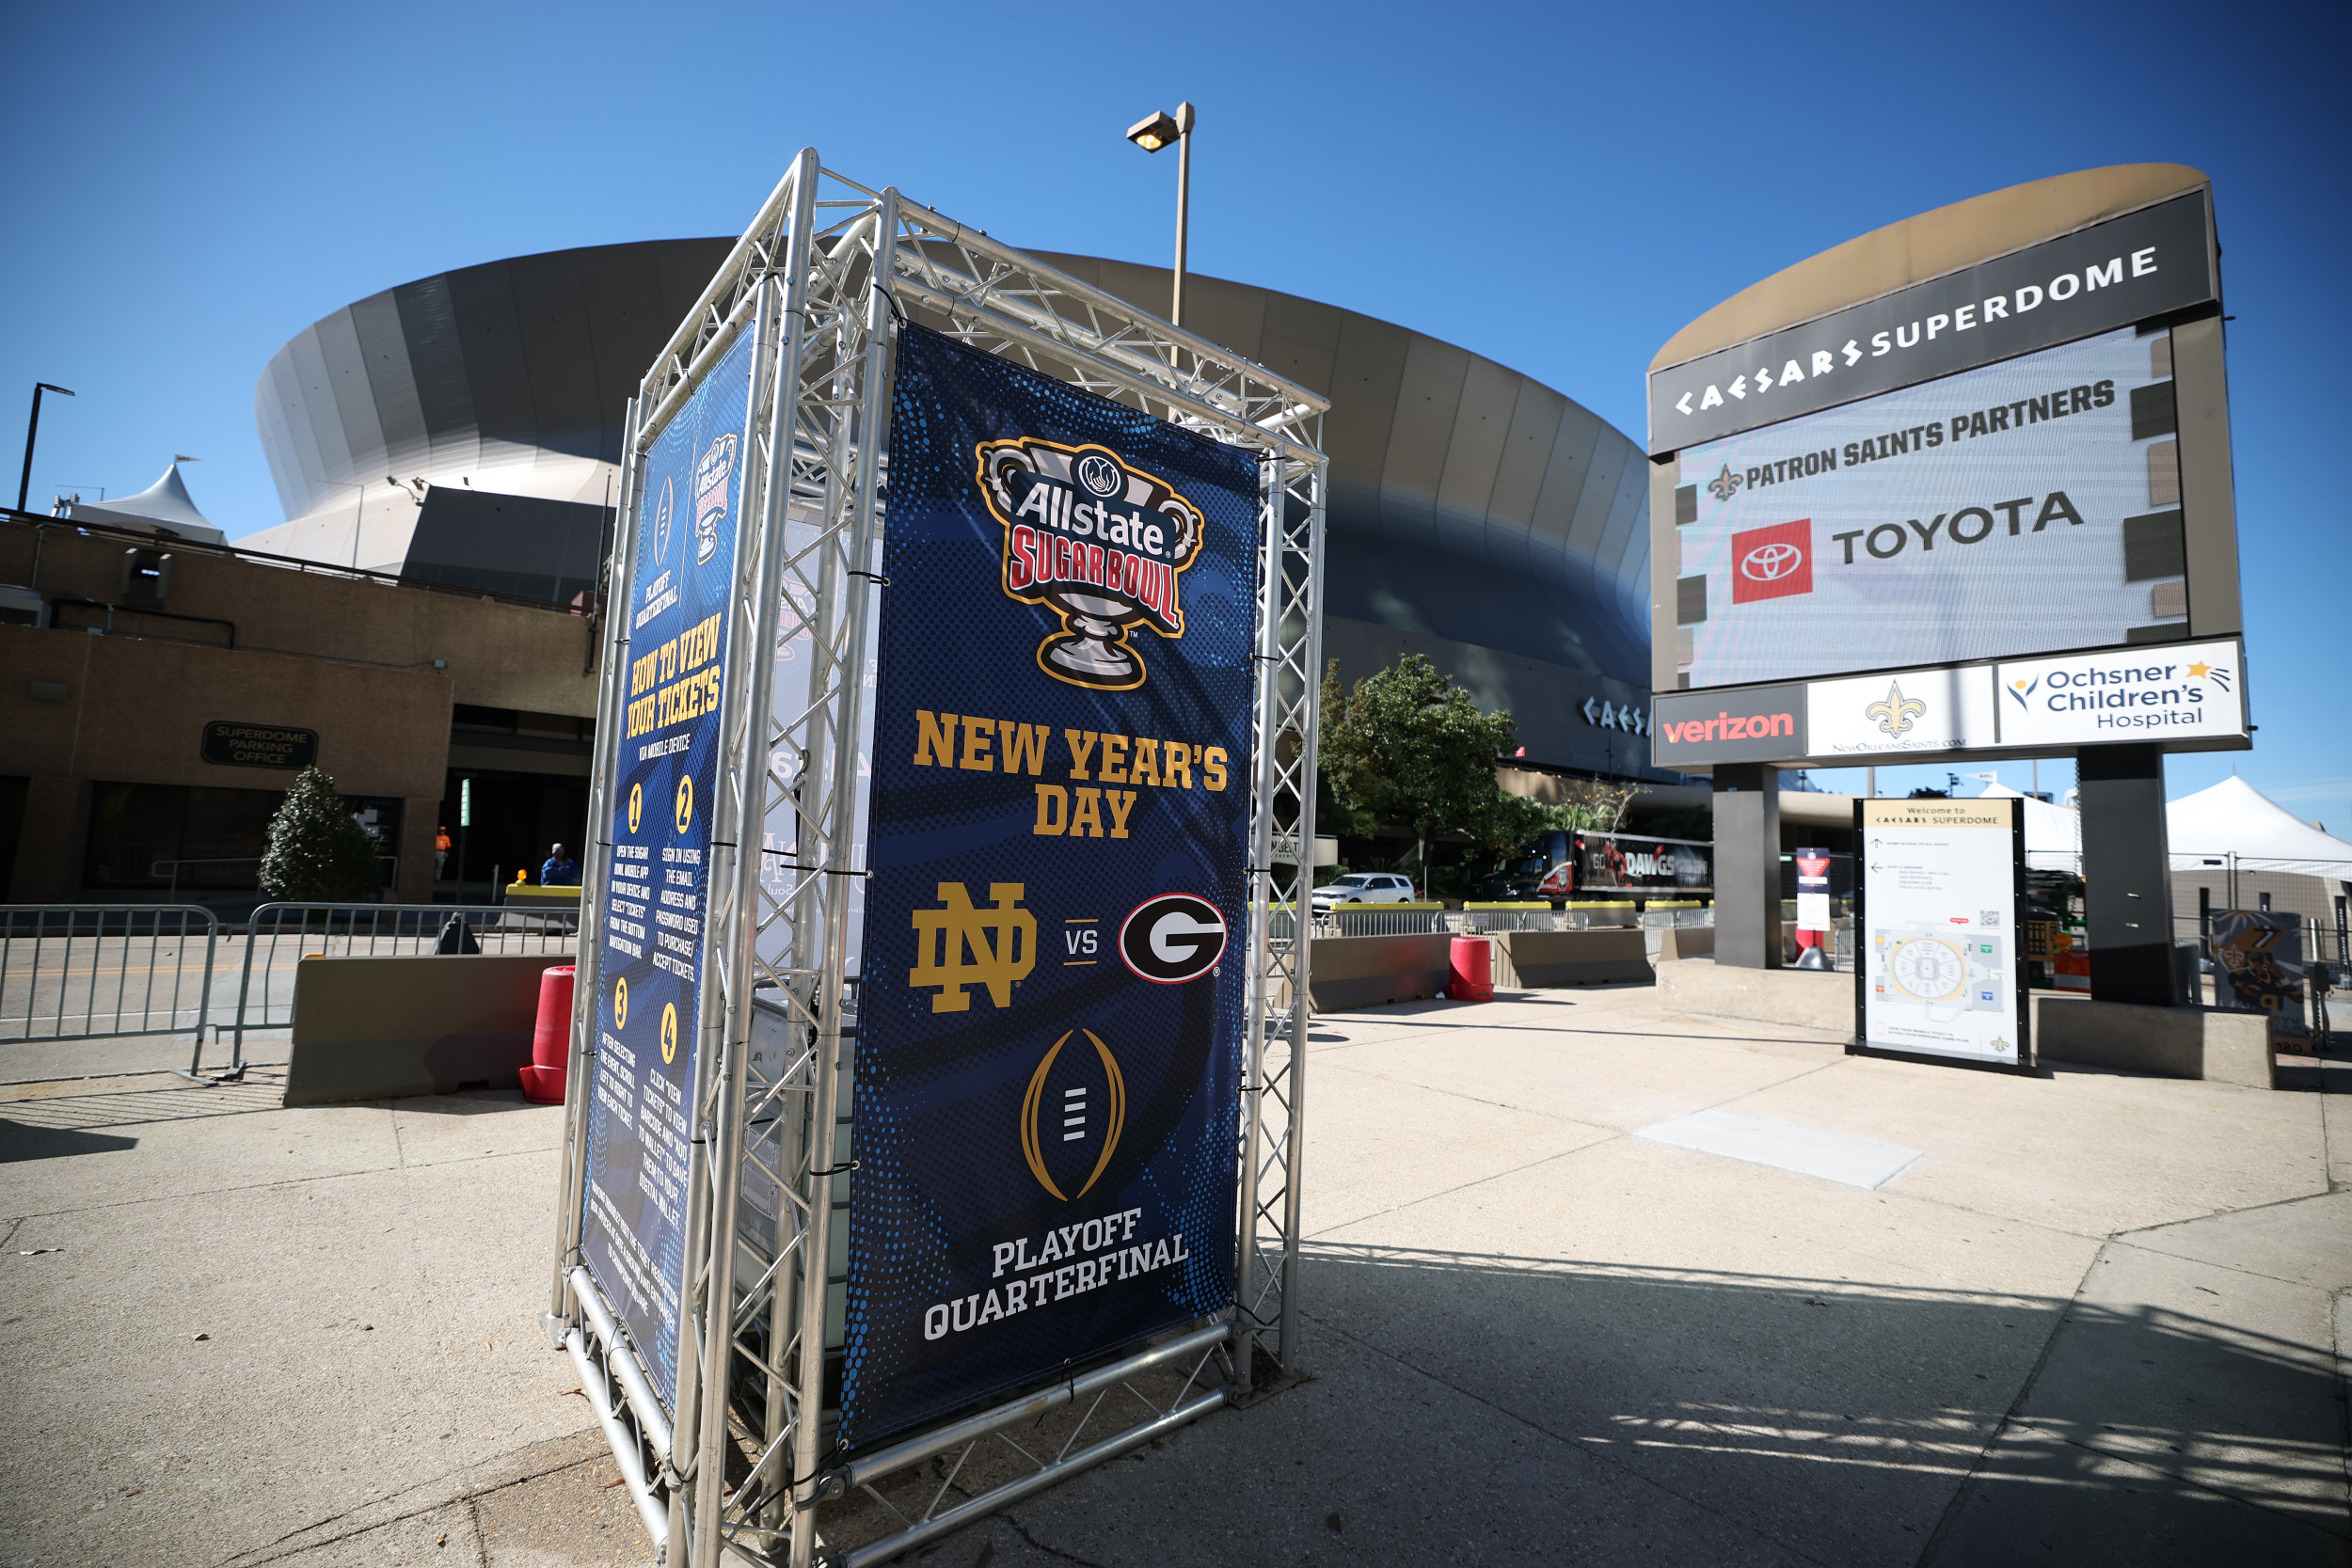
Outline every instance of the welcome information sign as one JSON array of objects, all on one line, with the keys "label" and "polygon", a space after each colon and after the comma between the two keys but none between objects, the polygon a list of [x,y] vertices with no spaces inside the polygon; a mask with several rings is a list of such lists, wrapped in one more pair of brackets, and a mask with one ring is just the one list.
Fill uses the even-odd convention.
[{"label": "welcome information sign", "polygon": [[914,326],[901,329],[895,386],[856,1081],[841,1441],[854,1448],[1229,1306],[1232,1295],[1258,473],[1250,456]]},{"label": "welcome information sign", "polygon": [[1856,1047],[2017,1069],[2029,1060],[2027,1001],[2021,945],[2025,888],[2022,800],[2010,799],[1860,800],[1855,802],[1858,866],[1856,911]]},{"label": "welcome information sign", "polygon": [[754,343],[744,333],[658,438],[646,463],[628,599],[613,611],[630,616],[624,724],[602,743],[615,748],[607,884],[582,893],[605,901],[596,974],[594,1075],[589,1105],[582,1250],[587,1265],[638,1347],[660,1395],[675,1409],[679,1347],[678,1323],[687,1284],[685,1221],[691,1117],[700,1067],[696,1022],[703,971],[710,817],[716,796],[719,704],[723,691]]}]

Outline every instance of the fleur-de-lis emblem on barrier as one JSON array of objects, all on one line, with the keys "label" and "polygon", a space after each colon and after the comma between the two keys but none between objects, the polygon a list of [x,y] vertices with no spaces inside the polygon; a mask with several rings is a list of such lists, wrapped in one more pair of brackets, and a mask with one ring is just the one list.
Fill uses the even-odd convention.
[{"label": "fleur-de-lis emblem on barrier", "polygon": [[1925,712],[1927,705],[1922,701],[1904,697],[1898,682],[1890,683],[1888,697],[1865,708],[1866,716],[1878,721],[1877,727],[1891,738],[1899,739],[1914,727],[1914,721]]},{"label": "fleur-de-lis emblem on barrier", "polygon": [[1742,477],[1729,469],[1726,463],[1722,468],[1717,477],[1708,484],[1708,491],[1720,501],[1729,501],[1742,483]]}]

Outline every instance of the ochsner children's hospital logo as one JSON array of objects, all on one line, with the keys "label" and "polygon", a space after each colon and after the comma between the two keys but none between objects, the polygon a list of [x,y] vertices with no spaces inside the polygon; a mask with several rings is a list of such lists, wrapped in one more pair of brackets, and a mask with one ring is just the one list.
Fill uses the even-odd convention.
[{"label": "ochsner children's hospital logo", "polygon": [[1005,528],[1001,583],[1005,594],[1023,602],[1046,605],[1059,613],[1064,626],[1041,641],[1035,657],[1041,671],[1071,685],[1119,691],[1140,687],[1148,676],[1143,661],[1125,640],[1127,627],[1141,624],[1168,640],[1184,635],[1179,582],[1202,547],[1203,518],[1200,510],[1163,480],[1132,467],[1101,445],[1071,447],[1030,437],[979,443],[977,480],[992,515]]},{"label": "ochsner children's hospital logo", "polygon": [[729,485],[737,453],[739,436],[731,431],[716,437],[696,464],[693,476],[695,554],[696,564],[707,562],[718,548],[720,528],[729,510]]}]

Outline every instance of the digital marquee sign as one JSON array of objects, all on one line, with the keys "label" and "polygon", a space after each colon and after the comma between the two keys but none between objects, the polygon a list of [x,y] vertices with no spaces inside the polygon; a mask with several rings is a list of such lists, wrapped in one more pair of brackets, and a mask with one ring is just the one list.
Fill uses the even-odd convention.
[{"label": "digital marquee sign", "polygon": [[1692,689],[2110,645],[2185,631],[2188,602],[2170,334],[2126,328],[1685,450],[1679,457],[1690,520],[1677,527],[1677,666]]}]

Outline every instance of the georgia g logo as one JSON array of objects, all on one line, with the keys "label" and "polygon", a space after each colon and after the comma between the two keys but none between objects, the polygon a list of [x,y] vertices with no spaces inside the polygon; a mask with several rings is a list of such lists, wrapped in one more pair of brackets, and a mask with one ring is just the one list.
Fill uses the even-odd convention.
[{"label": "georgia g logo", "polygon": [[1066,683],[1101,690],[1133,690],[1147,679],[1145,664],[1126,641],[1127,628],[1140,624],[1170,641],[1184,635],[1179,581],[1200,553],[1205,523],[1200,510],[1162,479],[1130,467],[1105,447],[1091,445],[1073,447],[1025,437],[978,443],[976,480],[989,511],[1005,531],[1000,584],[1009,597],[1057,610],[1063,627],[1042,640],[1035,655],[1041,671]]},{"label": "georgia g logo", "polygon": [[1183,985],[1205,976],[1216,967],[1228,945],[1229,930],[1221,912],[1209,901],[1186,893],[1168,893],[1147,899],[1128,915],[1119,930],[1117,948],[1122,964],[1139,978],[1156,985]]}]

